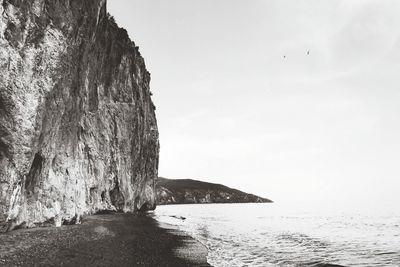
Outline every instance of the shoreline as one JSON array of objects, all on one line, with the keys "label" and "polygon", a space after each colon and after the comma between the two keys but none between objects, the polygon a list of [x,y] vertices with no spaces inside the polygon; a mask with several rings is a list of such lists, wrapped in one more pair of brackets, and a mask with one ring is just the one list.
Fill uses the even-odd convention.
[{"label": "shoreline", "polygon": [[164,227],[148,214],[133,214],[111,213],[113,214],[90,215],[83,218],[82,224],[57,227],[22,229],[0,234],[0,266],[127,266],[210,266],[207,262],[207,249],[197,241],[184,232],[170,227]]},{"label": "shoreline", "polygon": [[156,204],[157,208],[159,206],[168,206],[185,205],[209,205],[211,204],[216,205],[233,204],[275,204],[275,202],[271,202],[273,201],[269,202],[216,202],[198,203],[163,203],[165,204],[158,203]]},{"label": "shoreline", "polygon": [[180,229],[177,225],[175,225],[159,221],[155,219],[159,227],[166,230],[173,235],[182,237],[184,245],[174,248],[174,254],[180,258],[188,259],[190,261],[198,263],[204,265],[199,266],[211,266],[207,261],[208,250],[206,246],[194,237],[185,231]]}]

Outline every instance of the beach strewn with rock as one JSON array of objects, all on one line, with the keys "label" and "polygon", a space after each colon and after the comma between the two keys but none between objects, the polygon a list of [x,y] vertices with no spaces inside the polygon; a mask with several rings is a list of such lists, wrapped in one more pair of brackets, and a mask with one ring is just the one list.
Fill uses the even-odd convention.
[{"label": "beach strewn with rock", "polygon": [[81,225],[27,229],[22,229],[0,234],[0,266],[84,266],[209,266],[206,260],[207,252],[206,248],[182,232],[176,230],[159,227],[156,221],[148,216],[117,213],[94,215],[83,218]]},{"label": "beach strewn with rock", "polygon": [[64,1],[42,0],[0,0],[0,225],[6,221],[9,229],[16,227],[55,226],[79,223],[82,216],[105,210],[130,212],[155,208],[155,180],[158,170],[158,156],[159,146],[157,124],[149,86],[150,76],[137,46],[129,38],[126,30],[118,27],[112,16],[107,13],[105,0],[76,0]]}]

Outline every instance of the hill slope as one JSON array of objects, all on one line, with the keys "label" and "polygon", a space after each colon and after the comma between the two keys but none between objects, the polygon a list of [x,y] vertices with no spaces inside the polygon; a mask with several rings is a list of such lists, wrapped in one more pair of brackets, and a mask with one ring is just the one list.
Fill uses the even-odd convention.
[{"label": "hill slope", "polygon": [[205,182],[189,179],[169,179],[158,177],[156,188],[157,192],[157,202],[159,205],[168,204],[180,204],[203,203],[265,203],[272,202],[271,200],[230,188],[224,185]]}]

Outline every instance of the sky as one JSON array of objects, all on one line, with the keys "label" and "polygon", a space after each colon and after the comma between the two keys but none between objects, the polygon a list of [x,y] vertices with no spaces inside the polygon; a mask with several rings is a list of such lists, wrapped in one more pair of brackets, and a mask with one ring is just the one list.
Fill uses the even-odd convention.
[{"label": "sky", "polygon": [[400,15],[400,1],[394,0],[190,0],[109,0],[108,9],[120,26],[124,27],[141,51],[151,75],[151,84],[160,134],[160,157],[159,176],[171,178],[189,178],[222,184],[272,199],[276,202],[297,205],[316,205],[340,208],[350,205],[367,208],[400,204]]}]

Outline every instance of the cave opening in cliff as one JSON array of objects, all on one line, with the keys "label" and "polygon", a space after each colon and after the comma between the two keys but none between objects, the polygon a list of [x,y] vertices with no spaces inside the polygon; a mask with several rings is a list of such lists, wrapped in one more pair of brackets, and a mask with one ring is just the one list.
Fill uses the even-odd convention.
[{"label": "cave opening in cliff", "polygon": [[35,186],[37,182],[37,180],[36,182],[38,176],[41,172],[44,163],[44,159],[39,152],[37,152],[34,157],[29,173],[26,176],[25,185],[25,189],[26,189],[28,193],[33,193],[34,191]]}]

